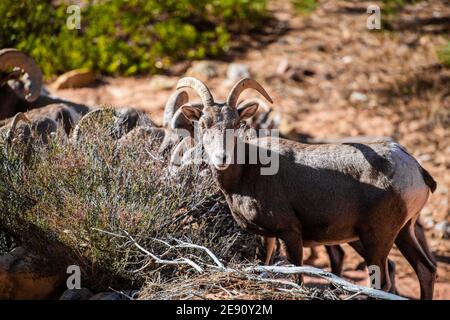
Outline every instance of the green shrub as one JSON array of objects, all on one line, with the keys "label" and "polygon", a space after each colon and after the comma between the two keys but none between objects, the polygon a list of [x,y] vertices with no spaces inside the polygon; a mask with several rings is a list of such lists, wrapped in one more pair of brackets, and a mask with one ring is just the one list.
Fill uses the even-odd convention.
[{"label": "green shrub", "polygon": [[81,11],[81,30],[69,30],[65,23],[70,14],[66,14],[67,5],[55,5],[53,0],[36,1],[32,0],[1,0],[0,5],[0,47],[15,47],[30,53],[37,61],[43,70],[44,74],[48,76],[76,68],[85,67],[107,74],[122,74],[129,75],[149,72],[154,73],[168,67],[175,61],[182,59],[199,59],[220,54],[228,48],[228,44],[231,32],[242,32],[259,27],[266,15],[266,0],[171,0],[167,1],[149,0],[113,0],[85,1]]},{"label": "green shrub", "polygon": [[438,57],[442,64],[447,67],[450,67],[450,40],[445,46],[438,51]]},{"label": "green shrub", "polygon": [[109,133],[112,129],[109,124],[93,124],[89,131],[83,133],[86,142],[79,147],[67,141],[60,131],[47,147],[33,143],[31,148],[32,152],[24,162],[24,152],[31,152],[29,148],[14,145],[10,148],[0,142],[0,229],[13,236],[16,242],[43,256],[51,256],[55,265],[62,266],[77,264],[82,268],[83,283],[87,286],[105,289],[119,279],[127,285],[133,282],[142,283],[149,272],[153,272],[160,265],[150,265],[138,273],[132,272],[149,263],[149,259],[124,237],[124,230],[134,237],[141,245],[157,255],[161,255],[168,249],[156,239],[172,242],[174,238],[206,246],[224,261],[252,259],[256,245],[255,237],[241,230],[235,223],[222,196],[218,192],[210,176],[200,176],[198,167],[188,168],[176,176],[169,175],[166,168],[167,162],[150,155],[156,155],[159,146],[155,143],[137,139],[125,148],[118,149],[116,142]]},{"label": "green shrub", "polygon": [[412,4],[420,2],[422,0],[383,0],[382,3],[382,11],[384,14],[391,15],[396,13],[408,4]]},{"label": "green shrub", "polygon": [[293,6],[296,11],[302,14],[308,14],[312,12],[317,6],[318,5],[317,0],[293,0],[291,1]]}]

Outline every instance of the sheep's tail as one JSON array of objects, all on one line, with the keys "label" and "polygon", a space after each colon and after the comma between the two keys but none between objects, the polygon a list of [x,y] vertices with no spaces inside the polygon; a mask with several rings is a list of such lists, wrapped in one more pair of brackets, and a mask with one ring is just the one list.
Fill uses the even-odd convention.
[{"label": "sheep's tail", "polygon": [[415,160],[418,166],[420,172],[425,183],[429,188],[432,193],[436,190],[437,184],[436,182],[429,172],[421,166],[417,160],[407,151],[405,147],[397,143],[396,144],[399,148],[413,159]]},{"label": "sheep's tail", "polygon": [[421,166],[419,166],[419,168],[425,183],[430,189],[432,193],[436,190],[437,184],[433,177],[432,177],[428,171]]}]

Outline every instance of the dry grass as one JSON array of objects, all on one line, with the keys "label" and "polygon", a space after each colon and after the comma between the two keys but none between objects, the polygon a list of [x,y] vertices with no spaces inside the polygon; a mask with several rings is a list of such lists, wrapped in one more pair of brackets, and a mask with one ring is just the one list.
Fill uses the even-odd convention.
[{"label": "dry grass", "polygon": [[335,288],[326,288],[326,289],[302,287],[298,288],[289,284],[290,281],[285,281],[278,279],[272,279],[268,278],[264,281],[250,277],[246,274],[235,272],[216,271],[212,272],[206,272],[198,275],[182,276],[174,278],[169,281],[162,281],[158,277],[150,278],[142,290],[139,295],[139,299],[148,300],[221,300],[294,300],[309,300],[313,299],[328,300],[338,300],[342,298],[343,291]]}]

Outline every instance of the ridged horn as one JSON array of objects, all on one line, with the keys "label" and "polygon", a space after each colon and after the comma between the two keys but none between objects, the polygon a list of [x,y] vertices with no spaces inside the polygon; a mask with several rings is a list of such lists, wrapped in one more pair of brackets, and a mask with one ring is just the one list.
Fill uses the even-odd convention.
[{"label": "ridged horn", "polygon": [[204,106],[206,107],[210,107],[214,105],[214,100],[212,95],[210,91],[205,84],[201,81],[195,78],[191,77],[184,77],[178,81],[177,88],[178,89],[186,88],[190,88],[194,89],[201,99]]},{"label": "ridged horn", "polygon": [[265,103],[262,99],[256,98],[250,98],[252,99],[248,99],[244,100],[238,104],[237,108],[238,110],[244,108],[248,106],[248,105],[257,104],[267,113],[270,113],[272,110],[272,108]]},{"label": "ridged horn", "polygon": [[171,125],[173,117],[181,105],[188,103],[189,98],[187,92],[183,90],[176,90],[169,98],[165,106],[163,118],[163,126],[167,128],[167,127]]},{"label": "ridged horn", "polygon": [[248,78],[244,78],[235,84],[231,90],[228,96],[227,100],[227,104],[231,107],[236,107],[240,94],[245,90],[249,88],[251,88],[259,92],[266,99],[271,103],[273,103],[273,100],[265,90],[256,80]]},{"label": "ridged horn", "polygon": [[7,134],[7,141],[9,142],[11,141],[12,133],[14,132],[19,121],[23,121],[26,122],[31,128],[31,122],[30,120],[24,113],[20,112],[16,114],[11,122],[11,126]]},{"label": "ridged horn", "polygon": [[16,49],[10,48],[0,50],[0,70],[5,72],[17,67],[23,70],[28,76],[29,83],[25,83],[25,89],[22,93],[22,90],[16,90],[17,94],[22,98],[30,102],[34,102],[39,97],[42,85],[42,73],[39,67],[33,59],[23,52]]}]

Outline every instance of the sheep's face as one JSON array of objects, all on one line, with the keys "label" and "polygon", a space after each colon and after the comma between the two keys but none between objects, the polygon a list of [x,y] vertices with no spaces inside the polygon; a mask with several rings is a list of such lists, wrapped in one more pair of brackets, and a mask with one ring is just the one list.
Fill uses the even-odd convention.
[{"label": "sheep's face", "polygon": [[182,106],[182,111],[186,118],[198,124],[200,136],[200,140],[204,148],[207,157],[208,163],[214,166],[218,170],[223,170],[227,169],[234,159],[234,153],[237,133],[237,129],[241,127],[242,121],[254,115],[257,109],[258,105],[250,105],[246,108],[241,110],[231,107],[224,103],[217,103],[213,106],[207,107],[202,110],[188,105]]}]

